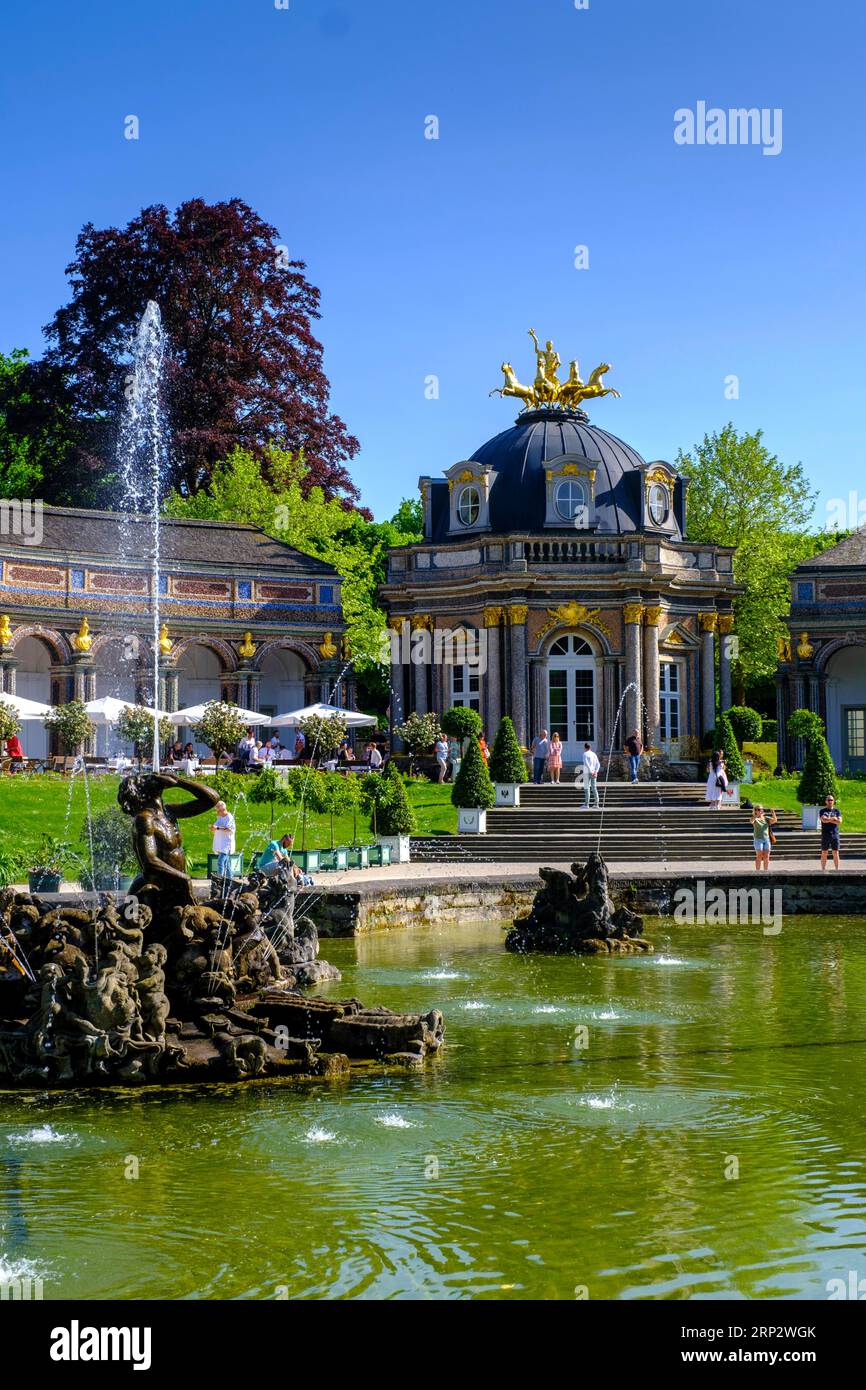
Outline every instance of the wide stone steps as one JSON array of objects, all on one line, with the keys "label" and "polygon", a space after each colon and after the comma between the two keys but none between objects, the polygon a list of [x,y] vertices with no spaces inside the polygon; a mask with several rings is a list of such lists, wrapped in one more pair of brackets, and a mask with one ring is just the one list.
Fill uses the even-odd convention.
[{"label": "wide stone steps", "polygon": [[[496,808],[487,813],[487,835],[419,836],[412,839],[412,858],[421,861],[569,863],[599,849],[608,862],[635,862],[750,861],[753,855],[750,813],[745,807],[711,811],[704,802],[704,784],[670,783],[641,783],[635,787],[619,782],[599,786],[605,809],[584,809],[582,794],[571,784],[522,787],[520,808]],[[802,830],[800,815],[793,812],[779,812],[773,860],[817,859],[820,843],[818,832]],[[866,858],[866,834],[843,832],[842,845],[844,859]],[[762,792],[772,800],[772,784],[759,786],[742,790],[758,800]]]}]

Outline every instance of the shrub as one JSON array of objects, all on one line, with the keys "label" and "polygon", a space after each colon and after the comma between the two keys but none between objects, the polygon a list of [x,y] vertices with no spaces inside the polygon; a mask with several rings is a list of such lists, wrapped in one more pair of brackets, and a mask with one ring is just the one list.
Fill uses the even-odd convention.
[{"label": "shrub", "polygon": [[[254,777],[252,786],[246,795],[249,803],[268,807],[270,818],[270,829],[273,830],[274,814],[277,806],[284,807],[291,805],[294,799],[293,789],[279,777],[274,769],[266,766]],[[235,774],[236,777],[244,774]]]},{"label": "shrub", "polygon": [[0,699],[0,743],[16,735],[20,729],[20,720],[14,708]]},{"label": "shrub", "polygon": [[741,782],[745,774],[744,766],[731,723],[726,713],[719,713],[714,731],[715,737],[714,747],[724,753],[729,778],[730,782]]},{"label": "shrub", "polygon": [[[135,706],[127,705],[120,713],[116,726],[117,733],[121,740],[133,744],[135,756],[140,766],[143,760],[152,750],[153,744],[155,717],[147,707],[139,705]],[[173,726],[169,717],[164,717],[159,720],[158,734],[161,742],[165,743],[172,737]]]},{"label": "shrub", "polygon": [[506,715],[501,720],[494,742],[489,765],[490,778],[497,783],[524,783],[527,779],[526,767],[511,719]]},{"label": "shrub", "polygon": [[788,720],[788,733],[794,737],[804,739],[806,743],[806,753],[802,772],[797,789],[797,796],[802,805],[822,805],[827,795],[839,796],[835,771],[824,734],[823,720],[813,711],[798,709],[791,714]]},{"label": "shrub", "polygon": [[461,762],[460,770],[451,793],[452,804],[459,808],[471,808],[488,809],[495,804],[495,793],[488,769],[476,738],[471,738]]},{"label": "shrub", "polygon": [[761,738],[757,741],[766,742],[776,742],[778,737],[778,722],[774,719],[769,719],[765,718],[762,721]]},{"label": "shrub", "polygon": [[84,848],[82,857],[89,861],[92,847],[92,866],[94,875],[111,875],[137,869],[137,860],[133,846],[131,819],[116,806],[111,806],[93,816],[88,829],[87,819],[83,822],[79,838]]},{"label": "shrub", "polygon": [[239,713],[237,706],[232,703],[214,700],[206,703],[201,719],[191,727],[195,739],[205,744],[213,753],[217,761],[223,754],[233,750],[244,736],[247,725]]},{"label": "shrub", "polygon": [[435,713],[420,714],[412,713],[402,725],[395,726],[394,733],[400,738],[414,757],[431,747],[436,741],[440,733],[439,719]]},{"label": "shrub", "polygon": [[380,799],[376,806],[378,833],[388,836],[407,835],[411,834],[415,827],[415,817],[408,800],[402,776],[390,762],[382,779],[382,789]]},{"label": "shrub", "polygon": [[453,706],[441,717],[441,725],[444,732],[462,742],[469,739],[476,740],[481,733],[483,726],[480,714],[467,706]]},{"label": "shrub", "polygon": [[0,841],[0,887],[19,881],[25,872],[25,857],[21,850],[12,847],[4,836]]},{"label": "shrub", "polygon": [[300,721],[299,726],[306,739],[305,751],[310,758],[316,755],[323,756],[335,753],[346,736],[348,727],[345,718],[341,715],[326,716],[312,715]]},{"label": "shrub", "polygon": [[67,754],[72,755],[80,753],[83,744],[94,735],[95,727],[82,702],[74,700],[66,704],[54,707],[45,718],[44,722],[47,729],[54,733]]},{"label": "shrub", "polygon": [[733,706],[725,712],[729,720],[738,744],[741,749],[744,741],[759,741],[762,730],[762,717],[754,708],[743,705],[741,706]]}]

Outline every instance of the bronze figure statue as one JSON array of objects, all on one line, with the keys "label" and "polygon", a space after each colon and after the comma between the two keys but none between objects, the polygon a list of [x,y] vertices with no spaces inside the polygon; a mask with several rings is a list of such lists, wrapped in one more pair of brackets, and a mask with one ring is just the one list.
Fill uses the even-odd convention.
[{"label": "bronze figure statue", "polygon": [[[127,777],[121,784],[118,793],[118,801],[122,809],[133,818],[133,845],[142,871],[130,887],[130,895],[163,914],[172,908],[191,905],[195,902],[177,820],[213,810],[220,797],[213,788],[166,772]],[[193,801],[165,806],[162,798],[164,789],[177,787],[192,794]]]}]

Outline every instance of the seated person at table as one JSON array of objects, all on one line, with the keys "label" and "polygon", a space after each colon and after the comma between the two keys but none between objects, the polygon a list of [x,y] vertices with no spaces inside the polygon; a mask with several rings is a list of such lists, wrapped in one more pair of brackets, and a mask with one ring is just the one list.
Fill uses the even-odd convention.
[{"label": "seated person at table", "polygon": [[9,772],[14,772],[19,770],[16,764],[23,764],[24,756],[18,735],[16,734],[9,737],[6,742],[6,754],[13,761]]},{"label": "seated person at table", "polygon": [[171,746],[168,752],[167,759],[168,763],[172,765],[181,763],[184,758],[183,746],[179,738]]},{"label": "seated person at table", "polygon": [[339,747],[337,756],[339,764],[345,764],[354,761],[354,752],[349,743],[347,738],[344,738]]}]

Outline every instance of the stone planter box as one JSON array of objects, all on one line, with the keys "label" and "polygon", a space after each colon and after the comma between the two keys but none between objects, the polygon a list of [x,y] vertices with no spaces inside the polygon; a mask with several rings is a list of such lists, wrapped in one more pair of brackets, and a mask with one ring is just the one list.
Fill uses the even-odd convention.
[{"label": "stone planter box", "polygon": [[348,868],[365,868],[369,867],[370,863],[369,853],[372,846],[366,845],[355,845],[349,847],[348,854]]},{"label": "stone planter box", "polygon": [[486,810],[478,808],[462,808],[458,809],[458,833],[467,833],[486,834]]},{"label": "stone planter box", "polygon": [[[235,852],[230,857],[230,867],[232,877],[242,877],[244,866],[244,854]],[[218,877],[218,864],[219,856],[210,852],[207,857],[207,876],[209,880]]]},{"label": "stone planter box", "polygon": [[496,805],[504,807],[520,807],[520,783],[494,783],[496,799]]},{"label": "stone planter box", "polygon": [[29,892],[34,893],[56,893],[60,890],[61,873],[43,872],[30,872],[28,876]]},{"label": "stone planter box", "polygon": [[368,863],[370,867],[388,866],[391,862],[391,853],[390,846],[381,842],[367,847],[368,856]]},{"label": "stone planter box", "polygon": [[721,803],[721,808],[730,807],[738,808],[741,804],[740,795],[740,784],[736,783],[730,783],[727,790],[723,793]]},{"label": "stone planter box", "polygon": [[820,809],[817,805],[813,806],[804,806],[801,807],[802,817],[802,828],[806,830],[815,830],[819,829],[820,823]]},{"label": "stone planter box", "polygon": [[319,851],[319,862],[318,867],[322,870],[347,870],[349,866],[348,862],[349,850],[347,846],[340,846],[333,849],[324,849]]},{"label": "stone planter box", "polygon": [[292,860],[296,863],[299,868],[305,872],[312,873],[320,868],[320,852],[317,848],[308,850],[293,850],[291,856]]},{"label": "stone planter box", "polygon": [[378,844],[390,852],[389,863],[410,863],[410,837],[406,835],[378,835]]},{"label": "stone planter box", "polygon": [[[134,875],[95,874],[95,887],[97,891],[116,891],[127,895],[134,880]],[[91,885],[86,882],[81,885],[86,889]]]}]

